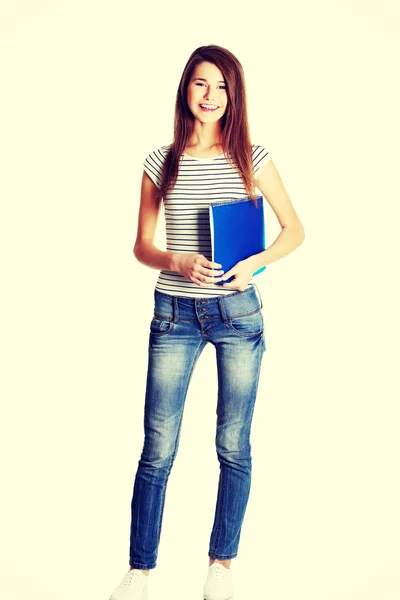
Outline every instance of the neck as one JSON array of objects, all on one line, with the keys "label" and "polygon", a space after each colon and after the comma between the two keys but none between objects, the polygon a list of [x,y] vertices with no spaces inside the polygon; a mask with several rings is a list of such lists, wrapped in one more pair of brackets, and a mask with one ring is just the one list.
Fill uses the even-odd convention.
[{"label": "neck", "polygon": [[211,123],[203,123],[197,120],[195,121],[192,133],[188,140],[188,146],[206,150],[221,146],[221,130],[219,122]]}]

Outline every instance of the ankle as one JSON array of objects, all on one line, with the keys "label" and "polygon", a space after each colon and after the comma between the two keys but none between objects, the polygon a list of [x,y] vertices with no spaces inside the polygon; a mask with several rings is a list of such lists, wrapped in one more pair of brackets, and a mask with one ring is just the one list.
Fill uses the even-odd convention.
[{"label": "ankle", "polygon": [[222,560],[216,559],[209,557],[209,566],[210,566],[215,562],[221,563],[224,567],[229,569],[231,564],[231,559]]}]

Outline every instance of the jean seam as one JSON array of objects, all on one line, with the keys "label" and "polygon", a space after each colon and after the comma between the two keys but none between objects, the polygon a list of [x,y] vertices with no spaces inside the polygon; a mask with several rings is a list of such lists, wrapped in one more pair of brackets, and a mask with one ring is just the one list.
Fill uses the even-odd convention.
[{"label": "jean seam", "polygon": [[141,569],[146,570],[151,569],[156,567],[156,563],[146,564],[142,564],[138,563],[135,561],[131,562],[133,563],[130,562],[129,566],[136,569]]},{"label": "jean seam", "polygon": [[155,310],[154,311],[154,317],[160,320],[162,320],[169,321],[169,322],[173,321],[173,317],[171,316],[169,316],[163,315],[159,313]]},{"label": "jean seam", "polygon": [[246,339],[251,339],[255,337],[260,336],[263,334],[264,330],[259,331],[255,333],[251,333],[245,334],[238,331],[232,326],[230,322],[228,322],[227,325],[232,332],[238,337]]},{"label": "jean seam", "polygon": [[224,555],[213,552],[215,551],[210,551],[208,555],[213,558],[216,558],[220,560],[228,560],[237,556],[238,553],[237,552],[233,554],[228,555]]},{"label": "jean seam", "polygon": [[161,337],[167,334],[171,333],[174,328],[175,324],[173,321],[168,320],[169,324],[169,328],[167,330],[163,331],[156,331],[158,332],[152,331],[150,330],[149,334],[150,336]]},{"label": "jean seam", "polygon": [[[213,547],[209,552],[209,556],[214,553],[218,559],[224,560],[228,560],[237,556],[237,552],[233,554],[228,556],[216,553],[216,549],[220,538],[221,524],[221,515],[223,507],[225,497],[224,476],[224,472],[221,468],[221,488],[222,492],[220,505],[220,509],[217,515],[217,519],[216,540]],[[258,390],[259,383],[261,370],[261,365],[264,352],[260,350],[259,354],[257,379],[255,389],[255,399],[253,403],[253,407],[249,420],[251,422],[253,417],[255,406]]]},{"label": "jean seam", "polygon": [[[254,291],[254,287],[249,287],[251,288],[247,288],[244,290],[239,290],[235,292],[230,293],[230,294],[218,296],[218,298],[227,299],[228,299],[235,296],[240,294],[244,294]],[[254,285],[252,282],[252,286]]]},{"label": "jean seam", "polygon": [[[169,316],[163,315],[155,311],[154,312],[154,317],[160,320],[166,320],[164,321],[174,322],[174,318],[173,316]],[[192,319],[183,317],[179,317],[175,322],[183,321],[188,322],[197,322],[197,319]]]},{"label": "jean seam", "polygon": [[178,321],[181,322],[181,321],[188,322],[198,322],[198,320],[196,319],[192,319],[183,317],[179,317]]},{"label": "jean seam", "polygon": [[221,527],[221,516],[224,502],[225,498],[225,489],[224,470],[225,469],[221,468],[221,498],[220,507],[217,515],[217,519],[216,538],[212,552],[215,552],[216,547],[217,548],[220,537]]},{"label": "jean seam", "polygon": [[235,318],[240,318],[253,315],[254,314],[258,314],[256,313],[261,312],[261,307],[259,307],[249,312],[244,313],[240,313],[228,316],[228,320],[237,319]]},{"label": "jean seam", "polygon": [[[170,463],[168,473],[166,480],[166,484],[163,489],[162,494],[162,501],[159,519],[157,526],[157,539],[156,548],[158,548],[160,541],[161,529],[161,525],[164,509],[166,493],[168,478],[171,472],[174,461],[177,451],[178,440],[180,434],[183,417],[183,409],[182,411],[178,429],[175,441],[174,451]],[[186,388],[185,398],[188,391],[189,386],[192,376],[194,368],[200,355],[201,351],[207,342],[202,341],[197,349],[194,357],[192,363],[191,369],[188,378],[188,382]]]}]

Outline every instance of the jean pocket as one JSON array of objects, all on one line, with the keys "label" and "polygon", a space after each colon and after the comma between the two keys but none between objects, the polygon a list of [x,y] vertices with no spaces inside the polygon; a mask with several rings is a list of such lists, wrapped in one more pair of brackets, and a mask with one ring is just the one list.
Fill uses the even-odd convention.
[{"label": "jean pocket", "polygon": [[150,335],[160,336],[164,335],[172,331],[174,325],[173,321],[165,317],[160,316],[155,314],[152,319],[150,325]]},{"label": "jean pocket", "polygon": [[250,314],[249,314],[232,317],[231,316],[227,322],[228,327],[237,335],[243,337],[254,337],[262,334],[264,330],[263,316],[260,308],[259,310]]}]

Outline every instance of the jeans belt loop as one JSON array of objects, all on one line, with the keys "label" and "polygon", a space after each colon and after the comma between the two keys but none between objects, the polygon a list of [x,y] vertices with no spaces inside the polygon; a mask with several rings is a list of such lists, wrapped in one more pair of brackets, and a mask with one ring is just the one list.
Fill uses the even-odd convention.
[{"label": "jeans belt loop", "polygon": [[253,281],[252,283],[256,289],[258,294],[258,296],[260,303],[260,308],[262,309],[263,307],[262,298],[257,286]]},{"label": "jeans belt loop", "polygon": [[174,296],[173,299],[173,322],[176,323],[178,322],[178,301],[176,296]]},{"label": "jeans belt loop", "polygon": [[224,297],[222,296],[218,296],[218,302],[221,315],[222,319],[224,323],[227,323],[228,320],[226,315],[224,303]]}]

